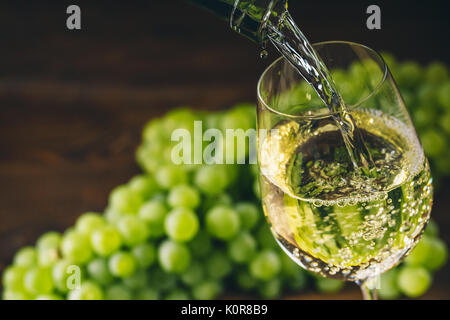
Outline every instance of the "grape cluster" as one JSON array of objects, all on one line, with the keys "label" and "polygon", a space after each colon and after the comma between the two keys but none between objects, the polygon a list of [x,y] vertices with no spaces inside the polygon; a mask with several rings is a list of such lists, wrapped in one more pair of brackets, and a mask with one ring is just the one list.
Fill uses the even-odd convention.
[{"label": "grape cluster", "polygon": [[[255,121],[255,105],[241,104],[226,113],[197,113],[185,108],[176,110],[159,119],[152,120],[143,130],[143,143],[137,152],[138,163],[144,168],[144,173],[134,177],[127,183],[112,190],[104,214],[89,212],[80,216],[74,226],[63,233],[49,232],[41,236],[34,247],[27,246],[17,252],[11,265],[3,273],[4,299],[198,299],[214,299],[228,289],[235,292],[237,287],[256,292],[267,298],[278,297],[286,285],[298,290],[307,285],[307,274],[279,250],[263,217],[256,194],[256,170],[254,166],[230,164],[226,165],[173,165],[170,156],[175,143],[171,143],[171,134],[175,129],[184,128],[192,133],[194,120],[203,121],[204,129],[220,127],[224,133],[227,128],[253,129]],[[71,279],[73,267],[80,270],[80,286],[73,288]],[[226,141],[221,141],[225,159],[230,159],[235,153],[226,150]]]},{"label": "grape cluster", "polygon": [[[266,298],[274,298],[289,292],[297,292],[313,287],[328,293],[340,291],[345,282],[316,276],[303,270],[279,249],[264,219],[260,204],[256,165],[226,164],[222,165],[190,164],[173,165],[172,150],[177,143],[170,140],[175,129],[185,128],[193,138],[194,120],[202,121],[203,132],[209,128],[219,128],[224,134],[226,129],[252,129],[256,123],[255,106],[251,104],[240,104],[225,112],[198,112],[185,108],[177,109],[160,118],[151,120],[143,130],[143,142],[135,155],[144,172],[111,191],[105,213],[88,212],[80,216],[74,226],[61,233],[51,231],[41,236],[34,246],[27,246],[17,252],[11,265],[4,270],[2,277],[4,299],[79,299],[84,300],[107,299],[214,299],[224,294],[244,292]],[[420,295],[430,286],[431,272],[438,269],[447,259],[447,250],[444,243],[438,239],[435,225],[431,224],[427,229],[427,234],[410,256],[400,267],[382,276],[381,297],[393,298],[402,293],[412,297]],[[423,73],[421,68],[412,63],[397,64],[390,56],[386,56],[392,69],[404,75],[398,82],[412,95],[408,99],[428,102],[422,106],[428,110],[432,101],[450,112],[447,69],[439,64],[433,64]],[[223,159],[237,161],[239,156],[248,157],[248,147],[244,155],[234,152],[242,146],[229,147],[230,140],[216,141],[219,148],[223,148]],[[438,161],[446,151],[424,143],[425,149],[437,167]],[[429,139],[426,135],[436,136],[436,129],[431,128],[419,132]],[[450,134],[449,128],[444,128],[437,135]],[[425,90],[414,90],[420,84]],[[427,86],[422,85],[425,76]],[[202,150],[209,144],[203,143]]]}]

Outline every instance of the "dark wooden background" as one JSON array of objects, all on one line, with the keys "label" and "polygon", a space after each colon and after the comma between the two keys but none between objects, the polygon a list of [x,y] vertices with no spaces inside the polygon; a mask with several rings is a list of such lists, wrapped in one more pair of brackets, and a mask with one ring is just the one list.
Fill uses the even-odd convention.
[{"label": "dark wooden background", "polygon": [[[258,46],[233,33],[226,24],[210,14],[180,1],[19,1],[0,2],[0,270],[11,261],[13,253],[21,246],[33,243],[40,233],[50,229],[62,230],[71,225],[81,212],[104,209],[109,191],[139,172],[134,155],[144,123],[176,106],[185,105],[208,110],[224,109],[239,101],[255,101],[255,86],[261,71],[277,56],[273,51],[265,61],[258,58]],[[348,40],[363,43],[373,48],[392,52],[401,59],[413,59],[425,63],[436,59],[449,63],[449,22],[443,2],[377,1],[382,10],[382,30],[370,31],[365,28],[367,1],[298,1],[290,0],[290,11],[311,41]],[[444,186],[437,198],[433,215],[440,225],[442,237],[450,243],[450,219],[448,213],[448,187]],[[449,267],[436,275],[433,287],[425,298],[450,298]],[[72,3],[80,5],[82,12],[82,31],[66,30],[66,7]],[[360,298],[357,291],[351,289],[337,298]],[[316,298],[320,296],[310,295],[303,297]],[[320,17],[312,13],[322,12]]]}]

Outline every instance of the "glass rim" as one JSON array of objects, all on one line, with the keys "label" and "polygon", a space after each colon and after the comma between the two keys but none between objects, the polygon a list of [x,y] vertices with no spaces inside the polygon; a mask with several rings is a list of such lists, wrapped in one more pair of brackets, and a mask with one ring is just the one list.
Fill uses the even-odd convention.
[{"label": "glass rim", "polygon": [[[348,41],[333,40],[331,41],[324,41],[313,43],[313,47],[321,45],[340,44],[344,44],[352,46],[356,46],[365,49],[373,54],[380,59],[382,65],[382,69],[383,75],[381,79],[374,89],[367,95],[359,100],[359,101],[353,104],[346,105],[350,110],[356,108],[371,97],[376,93],[377,93],[385,81],[387,77],[388,73],[388,68],[386,63],[382,56],[375,50],[365,45],[359,43]],[[268,72],[277,64],[284,59],[284,56],[281,56],[276,59],[264,70],[259,79],[257,85],[257,98],[264,106],[266,108],[272,112],[282,116],[290,118],[313,119],[328,117],[337,114],[330,112],[324,113],[317,115],[295,115],[286,113],[276,110],[268,105],[261,95],[261,87],[262,81]]]}]

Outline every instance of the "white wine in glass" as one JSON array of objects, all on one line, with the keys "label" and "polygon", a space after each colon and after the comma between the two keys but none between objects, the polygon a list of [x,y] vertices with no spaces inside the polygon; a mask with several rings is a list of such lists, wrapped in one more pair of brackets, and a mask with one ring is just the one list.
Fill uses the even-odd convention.
[{"label": "white wine in glass", "polygon": [[368,168],[356,168],[352,163],[341,133],[330,110],[316,97],[311,89],[286,60],[280,58],[265,71],[258,84],[258,122],[259,134],[258,151],[263,208],[276,240],[288,255],[301,266],[324,276],[352,281],[361,284],[366,298],[371,298],[373,293],[365,286],[366,282],[398,264],[407,253],[416,245],[429,218],[432,204],[432,181],[427,160],[395,83],[383,59],[374,51],[362,45],[346,42],[329,42],[315,45],[316,50],[332,74],[338,88],[372,158],[373,164]]}]

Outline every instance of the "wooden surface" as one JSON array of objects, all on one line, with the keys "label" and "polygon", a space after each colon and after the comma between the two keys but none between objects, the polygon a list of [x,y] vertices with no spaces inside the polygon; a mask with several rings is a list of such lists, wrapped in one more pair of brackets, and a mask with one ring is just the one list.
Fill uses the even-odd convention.
[{"label": "wooden surface", "polygon": [[[181,104],[208,110],[224,109],[239,101],[255,101],[255,84],[262,71],[276,55],[271,54],[266,61],[258,59],[258,47],[230,31],[225,23],[206,13],[183,3],[169,1],[161,6],[152,1],[118,2],[77,1],[82,9],[82,31],[68,31],[65,27],[67,1],[13,1],[2,1],[0,8],[0,154],[0,270],[10,262],[13,253],[21,246],[33,243],[39,234],[49,229],[62,230],[71,225],[81,212],[104,209],[109,191],[140,171],[134,160],[134,152],[140,141],[140,133],[145,121]],[[448,29],[448,19],[441,11],[418,7],[383,7],[383,30],[372,32],[365,29],[365,4],[361,2],[347,7],[334,1],[325,9],[315,2],[307,2],[305,11],[296,1],[291,1],[291,11],[310,38],[315,41],[342,39],[365,43],[376,49],[390,51],[404,59],[416,59],[423,62],[439,59],[448,62],[449,52],[448,41],[441,41]],[[440,225],[442,233],[448,244],[450,231],[448,188],[444,189],[437,200],[433,215]],[[435,285],[428,296],[438,298],[449,298],[450,280],[448,267],[436,276]],[[306,11],[322,9],[326,17],[320,23]],[[337,298],[359,298],[359,291],[351,290]],[[424,46],[419,47],[404,33],[415,33]],[[310,295],[306,298],[323,298],[316,295]]]}]

